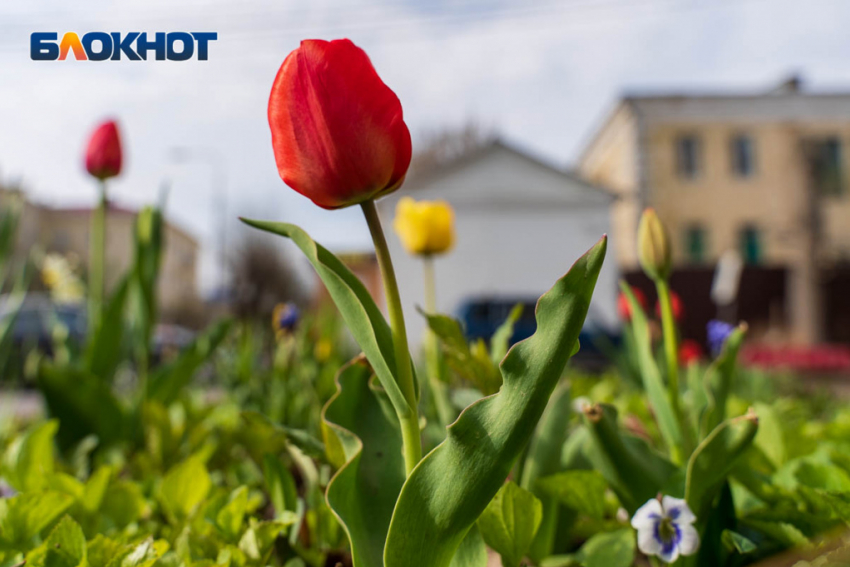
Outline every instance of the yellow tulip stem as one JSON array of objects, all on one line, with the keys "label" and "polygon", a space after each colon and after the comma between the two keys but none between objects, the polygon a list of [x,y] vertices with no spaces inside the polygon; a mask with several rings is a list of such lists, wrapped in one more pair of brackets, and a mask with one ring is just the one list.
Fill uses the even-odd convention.
[{"label": "yellow tulip stem", "polygon": [[428,313],[436,313],[436,287],[433,256],[428,254],[423,256],[423,275],[425,307]]},{"label": "yellow tulip stem", "polygon": [[404,319],[396,277],[386,240],[374,200],[368,200],[361,204],[371,235],[375,247],[377,260],[381,271],[384,287],[386,303],[393,337],[396,367],[396,380],[408,404],[407,412],[396,409],[400,421],[406,472],[410,474],[421,458],[421,441],[417,401],[418,397],[415,387]]},{"label": "yellow tulip stem", "polygon": [[[436,335],[431,329],[426,329],[425,344],[428,366],[428,385],[440,423],[445,427],[453,421],[455,416],[448,398],[445,384],[443,378],[443,362]],[[425,310],[430,314],[437,313],[436,298],[436,287],[433,255],[423,255],[423,274],[425,293]]]}]

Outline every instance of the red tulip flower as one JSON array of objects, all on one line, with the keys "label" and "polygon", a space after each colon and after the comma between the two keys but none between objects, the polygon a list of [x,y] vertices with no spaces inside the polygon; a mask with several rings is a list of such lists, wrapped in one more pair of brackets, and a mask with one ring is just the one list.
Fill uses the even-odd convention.
[{"label": "red tulip flower", "polygon": [[[670,300],[673,317],[676,322],[681,322],[684,315],[684,305],[679,295],[675,292],[671,290],[670,293]],[[657,302],[655,308],[656,316],[661,319],[661,308],[660,303]]]},{"label": "red tulip flower", "polygon": [[102,181],[120,174],[122,165],[122,154],[120,138],[116,122],[111,120],[102,123],[95,130],[91,136],[88,143],[85,156],[85,163],[87,171],[93,176]]},{"label": "red tulip flower", "polygon": [[[626,296],[623,292],[620,292],[618,297],[617,306],[619,315],[623,321],[631,321],[631,310],[630,305]],[[645,294],[639,289],[631,286],[631,291],[636,300],[644,311],[647,309],[647,300]]]},{"label": "red tulip flower", "polygon": [[281,177],[286,184],[325,209],[335,209],[361,203],[395,191],[403,182],[411,160],[411,137],[403,118],[402,107],[396,95],[379,77],[365,52],[347,39],[332,41],[306,40],[285,59],[275,79],[270,96],[268,114],[276,163]]},{"label": "red tulip flower", "polygon": [[701,345],[696,341],[688,339],[683,341],[679,349],[679,358],[681,363],[686,366],[699,361],[703,355],[703,350]]}]

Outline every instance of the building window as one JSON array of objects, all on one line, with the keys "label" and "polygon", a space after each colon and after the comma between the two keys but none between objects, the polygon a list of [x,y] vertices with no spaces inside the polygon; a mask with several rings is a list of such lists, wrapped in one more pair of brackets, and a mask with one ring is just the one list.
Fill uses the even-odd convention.
[{"label": "building window", "polygon": [[734,174],[739,177],[749,177],[754,173],[755,167],[755,151],[753,139],[746,135],[735,135],[731,141],[731,155],[732,169]]},{"label": "building window", "polygon": [[763,255],[763,248],[762,238],[759,230],[753,226],[744,226],[740,232],[740,250],[741,257],[746,264],[757,264],[761,263]]},{"label": "building window", "polygon": [[836,138],[829,138],[815,143],[815,149],[812,162],[813,179],[817,189],[822,195],[831,196],[843,195],[844,191],[842,160],[842,145],[840,140]]},{"label": "building window", "polygon": [[676,157],[677,171],[679,175],[684,178],[691,179],[697,176],[700,170],[700,160],[701,146],[700,141],[695,135],[687,135],[678,138],[676,144]]},{"label": "building window", "polygon": [[694,264],[699,264],[705,262],[706,250],[706,232],[704,228],[698,225],[692,225],[686,229],[685,240],[685,247],[687,262]]}]

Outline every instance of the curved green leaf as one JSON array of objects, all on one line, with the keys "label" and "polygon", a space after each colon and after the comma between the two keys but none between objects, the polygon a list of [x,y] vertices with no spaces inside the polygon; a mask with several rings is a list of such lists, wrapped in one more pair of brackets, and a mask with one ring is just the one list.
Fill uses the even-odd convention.
[{"label": "curved green leaf", "polygon": [[646,316],[641,306],[635,297],[630,286],[621,280],[620,287],[630,306],[632,331],[637,351],[640,374],[648,397],[656,416],[660,430],[674,461],[679,462],[674,456],[680,453],[683,441],[681,428],[669,398],[653,353],[651,336]]},{"label": "curved green leaf", "polygon": [[371,382],[372,370],[361,357],[344,366],[337,377],[337,392],[323,410],[323,420],[327,440],[326,445],[330,451],[341,451],[341,455],[331,455],[332,462],[343,458],[344,463],[328,485],[326,496],[329,507],[334,511],[349,536],[354,567],[382,567],[384,544],[395,504],[405,478],[405,470],[399,424],[390,404],[381,399],[384,395]]},{"label": "curved green leaf", "polygon": [[566,442],[569,430],[569,422],[572,415],[570,389],[562,385],[556,389],[540,421],[530,444],[523,467],[520,485],[535,494],[543,503],[543,520],[528,555],[538,563],[553,552],[558,520],[559,503],[553,498],[545,498],[542,488],[538,483],[539,479],[555,474],[561,470],[561,459],[563,447]]},{"label": "curved green leaf", "polygon": [[754,412],[727,420],[718,426],[700,444],[692,455],[688,463],[687,471],[685,497],[691,510],[697,515],[698,520],[706,518],[711,503],[734,466],[737,460],[752,443],[758,431],[758,420]]},{"label": "curved green leaf", "polygon": [[82,567],[87,565],[86,558],[87,553],[86,540],[82,528],[69,516],[65,516],[51,532],[46,541],[46,550],[43,567]]},{"label": "curved green leaf", "polygon": [[364,285],[335,255],[311,239],[305,231],[292,224],[240,219],[245,223],[256,228],[291,239],[301,250],[313,266],[340,312],[349,330],[362,350],[398,413],[406,415],[409,411],[409,405],[395,380],[396,366],[391,329]]},{"label": "curved green leaf", "polygon": [[652,451],[646,443],[639,442],[636,438],[623,435],[618,427],[616,408],[606,404],[597,404],[584,408],[584,418],[591,436],[587,449],[587,456],[594,466],[605,478],[620,500],[621,504],[631,515],[648,500],[654,497],[676,471],[676,467]]},{"label": "curved green leaf", "polygon": [[577,261],[570,271],[539,299],[536,311],[537,330],[533,336],[515,345],[500,365],[504,380],[501,392],[470,405],[447,430],[447,439],[420,462],[404,484],[392,518],[384,555],[386,567],[443,567],[449,565],[467,531],[502,485],[517,457],[530,438],[577,342],[605,254],[606,242],[605,238]]}]

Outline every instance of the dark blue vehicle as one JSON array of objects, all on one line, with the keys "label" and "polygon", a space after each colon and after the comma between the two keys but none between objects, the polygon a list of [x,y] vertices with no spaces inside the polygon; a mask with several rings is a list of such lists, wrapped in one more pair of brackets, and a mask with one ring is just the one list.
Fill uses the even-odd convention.
[{"label": "dark blue vehicle", "polygon": [[[470,340],[480,339],[489,340],[501,324],[506,320],[516,304],[523,305],[522,313],[514,326],[514,332],[511,338],[511,344],[515,343],[531,336],[536,330],[535,308],[538,298],[508,297],[479,298],[463,301],[456,314],[463,324],[466,336]],[[600,323],[600,318],[594,316],[591,307],[580,335],[581,350],[575,357],[576,361],[590,365],[603,364],[609,361],[609,355],[621,341],[620,335],[612,332]]]}]

